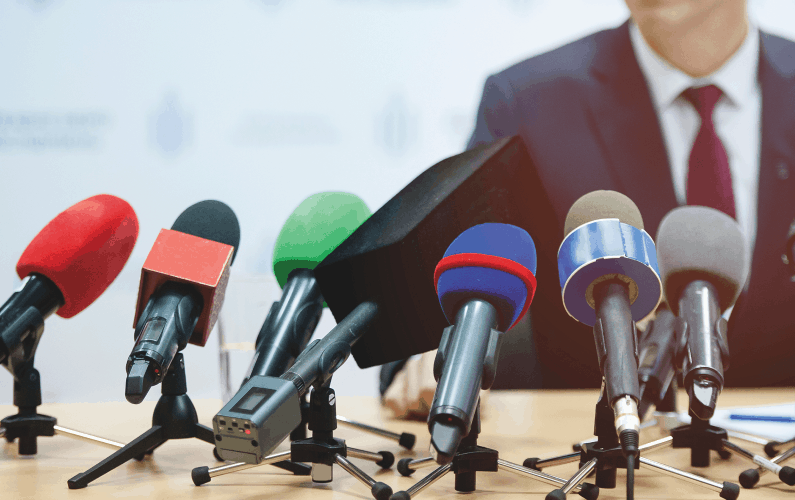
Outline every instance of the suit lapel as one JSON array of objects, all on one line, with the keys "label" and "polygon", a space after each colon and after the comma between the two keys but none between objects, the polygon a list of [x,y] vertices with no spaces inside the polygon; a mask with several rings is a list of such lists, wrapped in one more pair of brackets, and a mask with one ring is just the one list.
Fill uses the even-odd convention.
[{"label": "suit lapel", "polygon": [[668,211],[677,206],[666,149],[664,145],[660,127],[645,79],[636,60],[629,35],[629,24],[625,24],[612,31],[604,46],[600,46],[593,63],[592,70],[594,83],[587,99],[590,111],[591,125],[601,144],[611,177],[620,190],[636,203],[642,214],[647,232],[654,238],[661,219]]}]

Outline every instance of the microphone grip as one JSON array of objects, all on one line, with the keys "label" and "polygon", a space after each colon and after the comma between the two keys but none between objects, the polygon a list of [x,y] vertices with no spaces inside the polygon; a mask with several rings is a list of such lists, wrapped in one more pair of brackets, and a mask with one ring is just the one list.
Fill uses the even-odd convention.
[{"label": "microphone grip", "polygon": [[679,319],[668,309],[661,309],[649,326],[648,330],[640,342],[640,351],[638,372],[640,384],[639,416],[642,421],[652,405],[657,405],[664,397],[675,374],[676,369],[675,360],[684,333],[683,328],[684,323]]},{"label": "microphone grip", "polygon": [[487,302],[475,299],[467,302],[456,313],[456,322],[452,329],[446,348],[442,354],[444,361],[428,420],[429,426],[436,420],[442,419],[449,421],[448,417],[452,417],[454,422],[463,428],[464,435],[468,432],[478,399],[482,383],[483,369],[488,352],[492,329],[496,328],[498,319],[496,308]]},{"label": "microphone grip", "polygon": [[601,370],[605,380],[605,389],[611,407],[621,396],[631,396],[635,401],[639,400],[638,360],[635,323],[632,319],[627,285],[618,280],[610,280],[596,285],[593,290],[596,307],[596,320],[593,331]]},{"label": "microphone grip", "polygon": [[255,354],[244,382],[254,375],[278,377],[287,371],[306,347],[313,334],[322,314],[324,300],[312,271],[308,269],[297,269],[291,272],[284,287],[281,299],[273,305],[257,337]]},{"label": "microphone grip", "polygon": [[325,383],[331,376],[344,362],[350,354],[351,347],[366,333],[376,316],[378,311],[377,305],[371,302],[364,302],[359,305],[322,338],[311,343],[299,356],[291,368],[279,378],[292,381],[300,396],[304,395],[310,386],[318,382]]},{"label": "microphone grip", "polygon": [[187,284],[170,281],[165,283],[153,294],[138,321],[136,329],[136,343],[127,361],[127,376],[125,394],[127,400],[136,404],[142,401],[149,389],[162,381],[176,354],[185,347],[201,314],[203,303],[201,296]]},{"label": "microphone grip", "polygon": [[484,372],[491,374],[495,373],[497,352],[499,350],[500,332],[494,329],[498,326],[498,316],[496,308],[483,300],[473,299],[465,303],[456,314],[456,322],[448,331],[449,338],[439,349],[435,371],[440,372],[433,402],[429,413],[428,424],[431,435],[431,454],[438,463],[445,464],[452,460],[463,438],[469,434],[479,398],[479,393],[483,385],[490,386],[493,380],[483,380]]},{"label": "microphone grip", "polygon": [[716,289],[709,281],[695,280],[686,286],[679,300],[680,315],[687,325],[687,334],[686,352],[682,360],[685,388],[689,395],[689,405],[690,413],[703,420],[711,419],[717,404],[717,398],[724,385],[724,367],[728,366],[729,358],[726,330],[726,321],[722,318]]}]

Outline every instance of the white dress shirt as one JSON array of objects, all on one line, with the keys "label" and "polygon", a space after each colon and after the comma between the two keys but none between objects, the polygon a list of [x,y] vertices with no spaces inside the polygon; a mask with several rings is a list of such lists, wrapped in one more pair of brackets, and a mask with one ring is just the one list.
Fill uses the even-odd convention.
[{"label": "white dress shirt", "polygon": [[634,23],[630,23],[630,35],[635,56],[644,75],[656,110],[668,156],[676,197],[680,205],[686,205],[686,184],[690,152],[701,125],[700,118],[693,105],[681,95],[687,88],[715,85],[724,93],[715,107],[713,116],[716,132],[726,151],[731,172],[737,219],[751,252],[755,243],[761,130],[761,90],[758,82],[759,32],[755,26],[751,26],[743,44],[725,64],[711,75],[701,78],[694,78],[675,68],[656,53],[648,44]]}]

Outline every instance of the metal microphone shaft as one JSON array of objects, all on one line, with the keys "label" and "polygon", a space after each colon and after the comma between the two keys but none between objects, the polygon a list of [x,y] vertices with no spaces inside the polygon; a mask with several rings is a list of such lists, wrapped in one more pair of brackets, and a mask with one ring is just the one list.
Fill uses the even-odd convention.
[{"label": "metal microphone shaft", "polygon": [[323,298],[313,272],[309,269],[300,268],[291,272],[283,290],[281,299],[273,305],[257,337],[255,354],[244,383],[251,377],[257,375],[279,377],[290,367],[309,341],[320,319],[323,308]]},{"label": "metal microphone shaft", "polygon": [[714,286],[709,281],[695,280],[685,287],[679,301],[680,315],[687,323],[687,352],[683,360],[683,369],[685,386],[690,399],[690,410],[697,417],[703,420],[711,418],[724,383],[724,359],[728,360],[728,348],[726,344],[726,321],[721,318],[718,296]]},{"label": "metal microphone shaft", "polygon": [[498,350],[499,334],[492,335],[498,320],[496,308],[486,301],[474,299],[465,303],[459,310],[456,316],[456,323],[445,333],[434,368],[438,383],[428,421],[431,434],[431,453],[439,463],[447,463],[452,459],[463,437],[468,434],[479,396],[480,389],[484,385],[490,386],[494,379],[483,381],[483,370],[472,368],[487,366],[486,359],[490,352],[490,344],[494,343],[491,351]]}]

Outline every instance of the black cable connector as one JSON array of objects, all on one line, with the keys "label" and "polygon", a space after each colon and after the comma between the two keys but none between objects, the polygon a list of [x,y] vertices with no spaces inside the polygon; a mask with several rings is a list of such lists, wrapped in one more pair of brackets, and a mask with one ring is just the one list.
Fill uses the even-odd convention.
[{"label": "black cable connector", "polygon": [[622,450],[627,459],[627,475],[626,479],[627,495],[627,500],[634,500],[634,472],[636,461],[639,455],[639,451],[638,447],[639,441],[639,433],[635,430],[627,429],[620,433],[619,438]]}]

